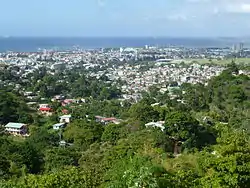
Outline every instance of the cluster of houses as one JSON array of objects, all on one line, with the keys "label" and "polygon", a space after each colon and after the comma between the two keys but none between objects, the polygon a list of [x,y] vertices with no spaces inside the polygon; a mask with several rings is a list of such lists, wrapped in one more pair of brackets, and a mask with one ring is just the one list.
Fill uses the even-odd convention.
[{"label": "cluster of houses", "polygon": [[[49,104],[39,104],[36,102],[28,102],[27,105],[31,108],[35,110],[36,108],[38,111],[38,112],[44,115],[48,116],[52,115],[54,111],[53,107]],[[86,103],[85,99],[67,99],[62,95],[56,95],[50,100],[53,102],[57,102],[61,103],[61,106],[66,107],[72,104]],[[29,97],[34,95],[33,92],[24,92],[24,96],[29,100],[30,99]],[[62,112],[64,114],[69,114],[69,110],[65,109],[63,109]],[[38,105],[38,109],[37,107]]]},{"label": "cluster of houses", "polygon": [[[59,122],[51,126],[55,130],[59,130],[65,128],[66,126],[72,122],[72,115],[70,114],[70,110],[65,107],[69,106],[73,107],[72,104],[76,104],[85,103],[85,99],[66,99],[66,97],[62,95],[56,95],[50,100],[53,102],[59,102],[64,107],[61,112],[63,115],[59,117]],[[17,136],[17,135],[22,136],[29,136],[28,131],[28,125],[23,123],[19,123],[11,122],[6,125],[5,126],[5,131],[9,133],[10,134]],[[32,108],[42,115],[47,116],[53,115],[54,111],[52,105],[48,104],[39,104],[36,102],[31,102],[27,103],[30,108]],[[100,123],[106,125],[110,123],[117,124],[119,124],[122,120],[113,117],[109,117],[95,116],[95,120]],[[33,92],[26,92],[25,91],[24,96],[28,99],[29,96],[33,96]]]},{"label": "cluster of houses", "polygon": [[[85,75],[99,78],[104,74],[110,79],[106,82],[118,83],[118,80],[123,82],[119,84],[123,94],[121,100],[132,99],[137,102],[141,97],[142,91],[148,90],[153,85],[159,86],[160,92],[164,93],[168,91],[170,97],[175,97],[175,90],[180,85],[184,83],[206,83],[208,79],[221,73],[226,67],[211,64],[207,65],[201,65],[197,63],[186,64],[182,65],[181,61],[192,58],[201,58],[205,59],[212,58],[223,58],[232,53],[230,49],[208,49],[204,50],[194,49],[189,49],[174,47],[162,48],[145,46],[141,48],[100,49],[98,50],[75,50],[71,52],[52,52],[47,51],[34,53],[22,53],[12,52],[0,53],[0,63],[5,64],[0,68],[10,70],[13,75],[18,76],[23,83],[30,81],[28,75],[43,67],[47,67],[47,72],[52,75],[57,71],[62,71],[66,69],[81,68],[83,67],[89,70]],[[38,104],[39,92],[35,93],[22,89],[22,85],[9,80],[0,80],[0,83],[4,85],[14,85],[15,89],[22,90],[24,96],[30,101],[28,105],[32,108],[36,109],[41,114],[48,116],[53,114],[54,110],[52,106],[48,104]],[[69,111],[66,107],[72,104],[84,103],[85,99],[68,99],[62,95],[56,95],[51,99],[52,103],[56,101],[66,108],[62,110],[63,116],[59,117],[59,122],[52,127],[56,130],[66,127],[71,122],[72,118]],[[5,127],[7,132],[14,135],[28,135],[28,125],[21,123],[14,123],[10,122]],[[95,120],[105,125],[110,123],[119,124],[121,120],[111,117],[96,116]],[[147,127],[156,127],[164,130],[163,122],[151,122],[144,125]],[[168,87],[165,85],[172,82],[177,83],[177,87],[172,86]],[[138,61],[142,60],[143,63],[139,64],[130,63],[135,60]],[[250,75],[249,71],[246,72],[242,71],[242,74]],[[93,67],[97,70],[91,71]],[[110,62],[115,62],[111,66]],[[145,67],[145,62],[149,62]],[[183,103],[186,101],[178,101]]]},{"label": "cluster of houses", "polygon": [[[29,136],[28,131],[28,125],[23,123],[9,122],[9,123],[5,125],[5,131],[15,136]],[[72,116],[70,115],[64,115],[59,117],[59,123],[55,124],[52,126],[54,130],[58,130],[64,128],[71,122],[72,118]]]},{"label": "cluster of houses", "polygon": [[[19,76],[23,82],[29,82],[29,79],[27,75],[34,72],[41,67],[47,67],[47,73],[52,75],[55,74],[55,70],[60,71],[76,68],[84,68],[89,71],[85,74],[88,76],[93,76],[99,78],[104,74],[115,84],[120,80],[126,82],[121,87],[123,99],[133,99],[137,102],[141,97],[140,93],[153,85],[159,85],[164,88],[167,82],[178,82],[179,85],[183,83],[206,83],[206,81],[212,77],[217,75],[224,70],[224,66],[213,65],[208,63],[203,65],[199,64],[199,59],[203,60],[214,59],[223,59],[233,52],[229,49],[220,48],[212,49],[211,48],[205,49],[193,49],[178,47],[152,47],[147,46],[139,48],[102,49],[90,50],[76,50],[64,52],[54,52],[48,51],[32,53],[27,53],[9,52],[0,54],[0,64],[2,63],[15,75]],[[77,102],[80,100],[70,99],[65,99],[65,97],[60,95],[55,97],[51,100],[60,101],[64,107],[73,102]],[[36,95],[29,91],[23,94],[32,101],[39,97]],[[16,90],[22,88],[21,84],[11,83],[6,79],[1,82],[5,85],[12,84],[16,86]],[[134,64],[130,62],[135,60],[143,62],[140,64]],[[151,67],[145,69],[145,62]],[[181,66],[182,61],[188,63]],[[249,71],[243,73],[250,75]],[[49,111],[43,110],[44,114]],[[96,71],[91,71],[93,67]]]},{"label": "cluster of houses", "polygon": [[128,64],[121,65],[115,68],[108,68],[107,70],[110,74],[109,78],[114,81],[118,79],[125,81],[124,85],[121,86],[121,91],[122,89],[124,99],[129,99],[131,98],[136,100],[140,95],[142,91],[148,91],[149,87],[155,85],[159,86],[162,90],[167,89],[166,87],[167,83],[172,83],[174,82],[180,85],[184,83],[189,83],[193,84],[200,83],[205,83],[212,77],[220,74],[224,69],[224,67],[218,66],[213,65],[213,66],[194,64],[187,65],[183,65],[179,63],[170,62],[168,63],[162,64],[158,66],[157,64],[151,64],[152,67],[150,67],[145,70],[142,69],[144,65],[126,65]]},{"label": "cluster of houses", "polygon": [[[5,126],[5,131],[9,133],[10,134],[17,136],[29,136],[28,133],[28,125],[23,123],[17,123],[11,122],[6,125]],[[53,125],[52,126],[54,130],[59,130],[65,128],[72,120],[72,115],[63,115],[59,117],[59,122]],[[95,116],[95,121],[105,125],[112,123],[115,124],[120,124],[122,120],[112,117],[107,118],[105,117],[99,116]],[[44,107],[44,111],[48,111],[49,108],[48,107]]]}]

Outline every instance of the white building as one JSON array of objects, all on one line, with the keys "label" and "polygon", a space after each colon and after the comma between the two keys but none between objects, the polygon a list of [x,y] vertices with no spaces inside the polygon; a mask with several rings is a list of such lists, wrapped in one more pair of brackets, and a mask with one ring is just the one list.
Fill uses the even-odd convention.
[{"label": "white building", "polygon": [[60,122],[63,123],[70,123],[72,116],[70,115],[65,115],[58,117],[60,118]]},{"label": "white building", "polygon": [[11,122],[6,125],[5,126],[5,130],[9,133],[15,135],[23,135],[27,134],[27,125],[22,123],[15,123]]},{"label": "white building", "polygon": [[160,128],[162,132],[163,131],[164,131],[165,128],[164,125],[165,122],[163,121],[160,121],[156,122],[151,122],[144,125],[148,128],[152,127],[155,128]]},{"label": "white building", "polygon": [[58,124],[54,124],[53,127],[54,130],[58,130],[65,127],[65,123],[56,123]]}]

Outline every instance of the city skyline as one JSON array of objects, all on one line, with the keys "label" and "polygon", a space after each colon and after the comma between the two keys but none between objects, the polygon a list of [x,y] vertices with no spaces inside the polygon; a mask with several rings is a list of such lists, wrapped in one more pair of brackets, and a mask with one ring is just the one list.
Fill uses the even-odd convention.
[{"label": "city skyline", "polygon": [[212,37],[242,37],[249,36],[250,25],[247,20],[250,16],[250,2],[247,0],[187,0],[171,0],[167,1],[161,0],[147,1],[139,0],[135,1],[129,0],[120,0],[119,2],[114,0],[87,0],[83,2],[79,0],[68,1],[64,0],[45,1],[37,1],[25,0],[21,1],[11,0],[0,2],[2,7],[4,7],[0,13],[0,21],[1,27],[0,36],[30,36],[34,37],[41,36],[46,37],[50,36],[61,37],[139,37]]}]

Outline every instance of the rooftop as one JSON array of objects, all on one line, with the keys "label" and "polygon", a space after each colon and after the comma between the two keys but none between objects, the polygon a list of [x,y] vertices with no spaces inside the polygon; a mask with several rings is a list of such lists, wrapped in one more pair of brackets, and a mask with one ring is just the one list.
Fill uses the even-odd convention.
[{"label": "rooftop", "polygon": [[61,119],[66,118],[71,118],[73,116],[71,115],[62,115],[64,116],[60,116]]},{"label": "rooftop", "polygon": [[116,118],[112,117],[110,118],[104,118],[101,120],[105,121],[109,121],[118,120]]},{"label": "rooftop", "polygon": [[9,128],[18,128],[19,129],[26,125],[27,124],[20,123],[16,123],[10,122],[4,127]]},{"label": "rooftop", "polygon": [[64,123],[58,123],[53,125],[55,127],[65,126],[64,125],[66,124]]}]

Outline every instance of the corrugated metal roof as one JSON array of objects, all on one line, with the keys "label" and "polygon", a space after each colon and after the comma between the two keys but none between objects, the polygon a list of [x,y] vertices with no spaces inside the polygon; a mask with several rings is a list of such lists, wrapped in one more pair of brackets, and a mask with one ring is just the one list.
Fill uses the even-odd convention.
[{"label": "corrugated metal roof", "polygon": [[64,126],[66,124],[64,123],[56,123],[58,124],[54,124],[53,127],[57,127]]},{"label": "corrugated metal roof", "polygon": [[19,129],[25,125],[27,124],[19,123],[15,123],[11,122],[9,123],[4,127],[9,128],[19,128]]},{"label": "corrugated metal roof", "polygon": [[73,116],[69,115],[64,115],[59,117],[62,119],[65,118],[71,118]]}]

